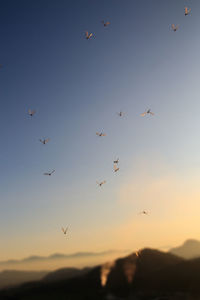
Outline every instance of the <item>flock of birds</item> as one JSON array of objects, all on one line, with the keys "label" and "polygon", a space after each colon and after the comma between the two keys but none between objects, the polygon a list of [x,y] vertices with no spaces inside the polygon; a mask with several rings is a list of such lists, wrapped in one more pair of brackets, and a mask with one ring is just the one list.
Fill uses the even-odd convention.
[{"label": "flock of birds", "polygon": [[[118,158],[113,161],[113,170],[115,173],[119,171],[120,170],[119,165],[119,158]],[[152,116],[156,115],[152,112],[150,108],[141,113],[139,116],[144,117],[148,115]],[[90,40],[92,38],[96,38],[95,34],[91,32],[85,31],[85,38],[86,40]],[[186,16],[191,15],[191,8],[185,7],[184,10],[184,15]],[[171,24],[170,29],[175,32],[179,29],[179,25]],[[48,138],[39,139],[39,141],[44,145],[45,145],[51,140]],[[35,110],[28,109],[28,113],[31,118],[36,114]],[[101,187],[106,183],[106,179],[102,181],[96,181],[97,185]],[[101,132],[96,132],[97,137],[105,137],[107,133]],[[104,27],[108,27],[111,23],[108,21],[104,21],[104,20],[100,22],[102,23]],[[51,171],[43,173],[43,175],[48,176],[52,176],[52,174],[56,171],[54,170]],[[138,213],[141,215],[149,215],[149,211],[144,210]],[[62,231],[64,235],[67,235],[68,229],[68,228],[69,227],[65,228],[61,227]],[[119,117],[123,117],[125,113],[123,111],[119,111],[117,114]],[[140,251],[136,251],[136,256],[140,257]],[[3,66],[1,65],[0,65],[1,68]]]}]

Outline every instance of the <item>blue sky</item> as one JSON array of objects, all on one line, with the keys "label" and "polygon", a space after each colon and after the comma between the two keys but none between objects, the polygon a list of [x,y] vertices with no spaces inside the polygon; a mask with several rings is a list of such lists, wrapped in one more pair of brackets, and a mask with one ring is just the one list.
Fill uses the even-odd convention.
[{"label": "blue sky", "polygon": [[[199,151],[200,147],[199,132],[199,105],[200,46],[198,29],[200,25],[200,3],[196,1],[161,1],[105,0],[67,1],[16,1],[1,1],[0,10],[0,33],[1,39],[0,62],[3,66],[0,71],[1,92],[0,109],[1,146],[0,233],[4,245],[0,250],[0,258],[5,259],[12,257],[18,258],[31,254],[49,255],[53,252],[69,252],[83,250],[102,250],[114,248],[136,248],[151,243],[143,234],[143,243],[131,238],[132,232],[128,228],[130,241],[123,245],[121,238],[115,231],[126,227],[144,207],[157,213],[151,220],[141,220],[148,228],[148,222],[155,222],[156,227],[164,219],[162,207],[155,203],[137,202],[121,204],[120,195],[128,181],[132,185],[132,179],[142,172],[148,172],[147,181],[171,173],[180,182],[191,174],[195,177],[190,186],[196,181],[200,164]],[[70,240],[64,240],[59,227],[70,225]],[[120,156],[120,172],[113,175],[112,160]],[[140,113],[150,107],[155,113],[154,117],[141,118]],[[95,33],[96,38],[88,41],[83,37],[86,30]],[[171,23],[180,24],[179,30],[175,33],[168,29]],[[192,15],[184,17],[184,4],[192,8]],[[96,185],[96,180],[107,180],[107,184],[100,190]],[[57,170],[52,177],[46,178],[42,173],[53,169]],[[39,143],[39,138],[50,137],[50,142],[45,146]],[[27,114],[29,108],[37,110],[36,114],[31,120]],[[95,133],[102,130],[108,134],[105,138],[98,138]],[[153,246],[162,246],[159,236],[154,238]],[[100,20],[107,20],[111,22],[110,26],[104,29]],[[192,228],[187,234],[198,239],[198,234]],[[122,109],[126,115],[121,120],[116,113]],[[167,239],[166,244],[178,242],[175,237]],[[166,220],[173,214],[170,207]],[[181,219],[179,225],[186,221]]]}]

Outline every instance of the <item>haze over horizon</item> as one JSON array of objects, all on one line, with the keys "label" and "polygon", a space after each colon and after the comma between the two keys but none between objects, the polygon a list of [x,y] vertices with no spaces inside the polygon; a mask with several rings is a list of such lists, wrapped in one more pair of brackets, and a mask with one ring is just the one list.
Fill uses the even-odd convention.
[{"label": "haze over horizon", "polygon": [[[200,1],[169,1],[109,0],[61,1],[49,0],[38,1],[12,0],[8,2],[3,0],[0,5],[0,23],[1,49],[0,53],[1,109],[0,128],[1,144],[0,234],[1,238],[0,261],[12,259],[22,259],[32,254],[47,256],[53,253],[98,252],[114,249],[128,249],[174,247],[181,244],[188,238],[200,239],[199,202],[200,159],[199,120],[200,102],[199,84],[200,68],[199,53]],[[87,30],[96,34],[96,39],[86,40],[83,33]],[[119,158],[120,171],[113,173],[113,160]],[[184,4],[192,8],[192,16],[184,17]],[[155,115],[142,118],[141,114],[150,107]],[[181,25],[177,32],[172,32],[168,27],[173,23]],[[36,109],[36,114],[31,118],[27,115],[28,109]],[[111,22],[110,26],[105,29],[101,23],[102,19]],[[48,145],[43,145],[38,141],[43,138],[50,138]],[[97,131],[106,131],[106,136],[101,138],[96,136]],[[95,182],[106,179],[106,184],[99,188]],[[55,173],[51,176],[44,176],[43,172],[49,172],[54,169]],[[61,228],[70,226],[66,237]],[[139,215],[142,210],[148,210],[149,216]],[[121,118],[116,114],[121,110],[126,114]]]},{"label": "haze over horizon", "polygon": [[[9,271],[34,271],[52,271],[60,269],[69,268],[77,268],[79,269],[103,265],[107,263],[111,263],[120,258],[123,258],[127,256],[134,255],[139,249],[131,250],[125,249],[123,250],[111,250],[99,252],[88,252],[64,253],[56,253],[46,256],[31,255],[22,259],[12,259],[4,261],[0,261],[0,272]],[[160,247],[160,249],[151,249],[148,247],[139,250],[142,251],[150,250],[159,252],[160,251],[166,253],[171,253],[177,256],[181,257],[185,259],[190,259],[200,257],[200,241],[192,239],[188,239],[182,244],[172,248],[169,245],[167,246]]]}]

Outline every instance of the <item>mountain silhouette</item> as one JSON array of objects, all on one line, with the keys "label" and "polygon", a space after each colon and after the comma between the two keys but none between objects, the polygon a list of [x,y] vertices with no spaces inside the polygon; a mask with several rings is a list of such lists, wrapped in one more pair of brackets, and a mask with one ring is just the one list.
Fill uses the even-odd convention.
[{"label": "mountain silhouette", "polygon": [[48,273],[43,279],[43,281],[48,282],[53,282],[61,280],[65,280],[69,278],[72,278],[77,277],[83,275],[87,273],[92,269],[90,268],[85,268],[81,269],[73,268],[64,268]]},{"label": "mountain silhouette", "polygon": [[6,264],[9,263],[18,263],[30,261],[43,260],[53,259],[66,258],[82,257],[93,256],[100,256],[114,253],[127,252],[127,250],[121,250],[123,251],[115,250],[107,250],[109,251],[97,252],[78,252],[70,254],[67,254],[57,253],[47,256],[39,256],[33,255],[23,259],[19,260],[15,260],[15,259],[4,261],[0,261],[0,265]]},{"label": "mountain silhouette", "polygon": [[186,259],[190,259],[200,257],[200,241],[198,241],[193,239],[189,239],[185,241],[183,245],[179,246],[180,247],[173,248],[168,252],[170,252],[176,255]]},{"label": "mountain silhouette", "polygon": [[[0,291],[0,299],[14,299],[47,299],[51,300],[63,299],[80,300],[121,299],[134,299],[141,300],[166,299],[195,300],[200,299],[200,287],[199,283],[200,273],[200,258],[190,260],[186,260],[171,253],[162,252],[152,249],[145,249],[140,252],[139,256],[134,253],[123,258],[118,259],[111,264],[105,264],[89,269],[82,270],[82,273],[77,272],[77,270],[60,270],[53,272],[43,280],[37,282],[27,283],[17,288]],[[70,273],[75,276],[68,277]]]},{"label": "mountain silhouette", "polygon": [[40,280],[44,278],[49,273],[46,271],[20,271],[10,270],[7,270],[0,272],[0,289],[17,285],[28,282],[33,281]]}]

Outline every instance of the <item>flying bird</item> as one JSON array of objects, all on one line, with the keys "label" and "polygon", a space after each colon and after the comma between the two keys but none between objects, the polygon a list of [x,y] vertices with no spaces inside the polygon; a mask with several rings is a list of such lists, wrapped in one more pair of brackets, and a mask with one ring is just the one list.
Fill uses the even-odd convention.
[{"label": "flying bird", "polygon": [[96,181],[96,182],[100,187],[107,182],[105,180],[101,182]]},{"label": "flying bird", "polygon": [[89,33],[87,30],[85,33],[85,38],[88,40],[92,38],[93,36],[94,38],[94,34],[93,33]]},{"label": "flying bird", "polygon": [[46,139],[41,140],[43,139],[39,139],[40,142],[45,145],[46,144],[48,143],[50,139],[48,138]]},{"label": "flying bird", "polygon": [[105,22],[104,20],[100,22],[105,26],[103,27],[106,27],[111,24],[109,23],[111,22]]},{"label": "flying bird", "polygon": [[175,32],[178,30],[179,26],[179,25],[172,24],[171,27],[171,29]]},{"label": "flying bird", "polygon": [[119,158],[113,161],[114,164],[118,164],[119,162]]},{"label": "flying bird", "polygon": [[151,113],[151,109],[146,110],[144,113],[141,114],[142,117],[148,114],[153,115],[155,114],[152,112]]},{"label": "flying bird", "polygon": [[33,117],[32,116],[37,112],[34,110],[29,109],[28,112],[29,116]]},{"label": "flying bird", "polygon": [[114,164],[114,172],[115,172],[119,171],[119,167],[117,167],[117,164]]},{"label": "flying bird", "polygon": [[65,230],[62,226],[62,230],[65,235],[67,234],[68,228],[68,226]]},{"label": "flying bird", "polygon": [[191,11],[191,7],[189,10],[186,6],[185,9],[185,16],[189,15]]},{"label": "flying bird", "polygon": [[139,214],[148,215],[148,212],[145,210],[144,210],[139,213]]},{"label": "flying bird", "polygon": [[121,111],[117,113],[119,117],[122,117],[124,114],[125,113]]},{"label": "flying bird", "polygon": [[49,176],[50,176],[56,171],[54,170],[50,171],[52,172],[47,172],[43,174]]},{"label": "flying bird", "polygon": [[106,134],[102,132],[98,133],[100,132],[96,132],[96,135],[100,137],[105,136],[106,136]]}]

